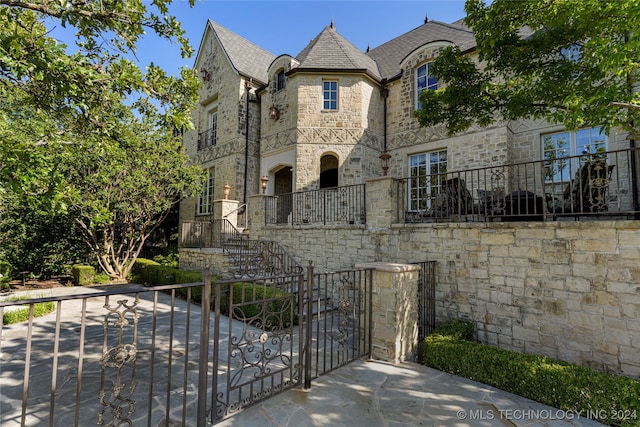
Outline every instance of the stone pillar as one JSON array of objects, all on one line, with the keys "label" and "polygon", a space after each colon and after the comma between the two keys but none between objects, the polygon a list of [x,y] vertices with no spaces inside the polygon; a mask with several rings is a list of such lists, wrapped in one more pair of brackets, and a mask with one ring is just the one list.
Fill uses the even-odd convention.
[{"label": "stone pillar", "polygon": [[373,306],[372,327],[372,358],[397,364],[406,361],[416,361],[418,345],[418,300],[417,296],[419,269],[418,265],[377,262],[358,264],[354,268],[373,268],[373,287],[372,302]]},{"label": "stone pillar", "polygon": [[249,196],[247,205],[248,219],[248,226],[252,239],[259,239],[262,234],[262,231],[265,225],[265,201],[267,196],[260,194]]},{"label": "stone pillar", "polygon": [[398,222],[398,211],[401,201],[401,181],[395,178],[387,176],[366,181],[366,221],[368,230],[375,231],[389,229],[391,225]]},{"label": "stone pillar", "polygon": [[239,201],[223,199],[213,200],[213,217],[216,219],[226,218],[235,227],[237,227],[237,212]]}]

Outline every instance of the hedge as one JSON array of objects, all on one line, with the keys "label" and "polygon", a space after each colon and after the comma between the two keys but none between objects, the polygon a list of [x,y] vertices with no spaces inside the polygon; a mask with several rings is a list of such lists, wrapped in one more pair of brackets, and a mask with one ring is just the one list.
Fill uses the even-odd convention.
[{"label": "hedge", "polygon": [[95,281],[95,267],[88,265],[77,264],[72,266],[71,271],[74,285],[84,286],[93,284]]},{"label": "hedge", "polygon": [[455,320],[444,324],[425,339],[424,354],[424,363],[433,368],[490,385],[495,387],[554,407],[590,418],[597,417],[599,422],[615,426],[640,426],[640,381],[624,376],[616,376],[559,360],[497,348],[472,341],[474,328],[470,322]]}]

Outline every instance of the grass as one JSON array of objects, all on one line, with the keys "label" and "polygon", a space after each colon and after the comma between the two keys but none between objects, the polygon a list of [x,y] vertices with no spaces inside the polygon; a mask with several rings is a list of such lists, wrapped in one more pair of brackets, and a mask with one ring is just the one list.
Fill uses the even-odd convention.
[{"label": "grass", "polygon": [[[3,314],[3,324],[7,325],[27,321],[29,318],[30,307],[27,307],[9,311],[5,310]],[[33,309],[33,314],[34,318],[43,316],[55,311],[55,302],[43,302],[34,304]],[[15,301],[27,299],[24,295],[17,297],[12,297],[2,300],[5,301]]]}]

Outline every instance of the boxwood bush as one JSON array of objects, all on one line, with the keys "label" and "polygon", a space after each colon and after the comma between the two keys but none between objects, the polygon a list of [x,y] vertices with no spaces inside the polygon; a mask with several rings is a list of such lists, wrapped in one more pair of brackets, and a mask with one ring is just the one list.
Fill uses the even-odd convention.
[{"label": "boxwood bush", "polygon": [[629,377],[612,375],[562,361],[535,355],[520,353],[478,343],[472,340],[474,328],[472,323],[457,320],[444,323],[425,339],[424,352],[424,363],[433,368],[490,385],[495,387],[566,411],[570,411],[583,417],[598,418],[597,421],[616,426],[640,426],[640,382]]},{"label": "boxwood bush", "polygon": [[88,265],[77,264],[72,266],[71,271],[74,285],[84,286],[89,285],[95,283],[95,278],[96,274],[94,266]]}]

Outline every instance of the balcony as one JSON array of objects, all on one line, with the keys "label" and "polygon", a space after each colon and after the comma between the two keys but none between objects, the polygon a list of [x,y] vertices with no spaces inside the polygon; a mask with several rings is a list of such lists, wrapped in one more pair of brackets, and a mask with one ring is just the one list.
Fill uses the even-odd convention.
[{"label": "balcony", "polygon": [[637,164],[638,148],[628,149],[537,161],[404,178],[398,188],[402,195],[397,217],[404,223],[501,221],[532,221],[602,219],[638,219],[638,168]]},{"label": "balcony", "polygon": [[365,224],[366,218],[365,184],[344,186],[315,190],[303,191],[265,197],[265,224],[291,224],[295,225],[306,224],[338,225],[343,224]]},{"label": "balcony", "polygon": [[198,134],[197,147],[198,151],[205,149],[205,148],[215,146],[217,142],[217,128],[212,128]]}]

